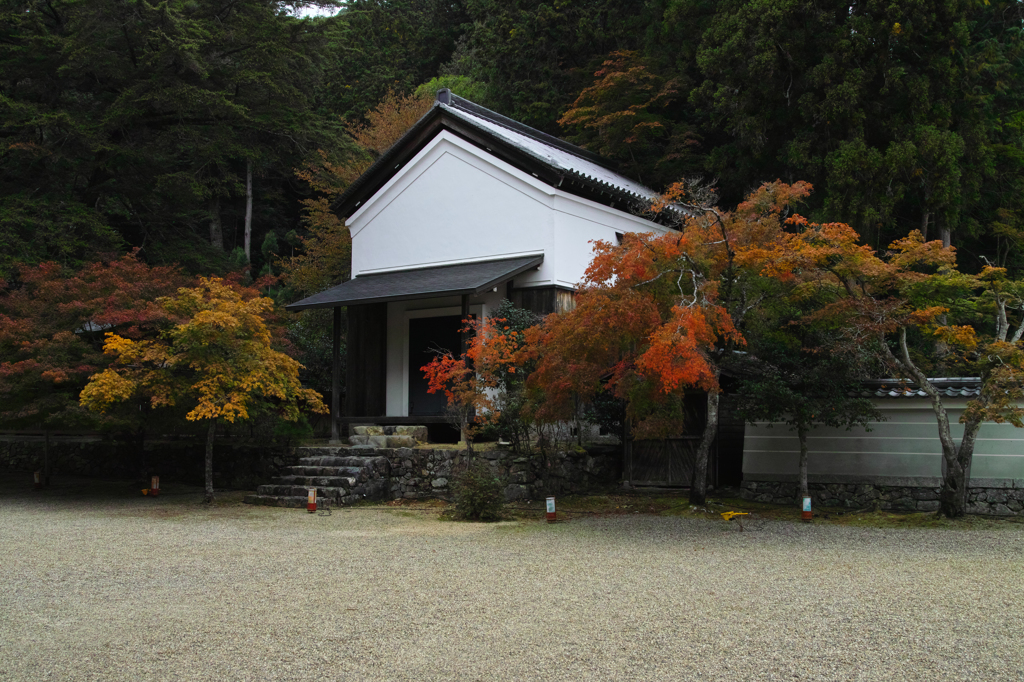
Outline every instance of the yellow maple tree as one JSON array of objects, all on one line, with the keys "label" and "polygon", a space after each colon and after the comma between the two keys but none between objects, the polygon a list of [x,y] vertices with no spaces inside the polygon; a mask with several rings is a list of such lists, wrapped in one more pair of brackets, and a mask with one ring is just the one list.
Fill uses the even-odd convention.
[{"label": "yellow maple tree", "polygon": [[197,287],[179,289],[177,296],[160,298],[157,302],[172,323],[157,338],[131,339],[112,333],[107,334],[103,352],[115,358],[110,367],[92,376],[80,397],[81,405],[102,413],[114,404],[139,395],[146,396],[154,408],[186,403],[193,406],[186,416],[189,421],[208,420],[205,468],[206,502],[213,500],[212,457],[217,420],[222,419],[231,422],[248,419],[250,405],[260,397],[276,407],[285,420],[299,420],[301,405],[321,414],[328,411],[317,392],[302,387],[299,378],[300,363],[272,347],[272,335],[264,319],[275,307],[271,298],[247,297],[218,278],[201,278]]}]

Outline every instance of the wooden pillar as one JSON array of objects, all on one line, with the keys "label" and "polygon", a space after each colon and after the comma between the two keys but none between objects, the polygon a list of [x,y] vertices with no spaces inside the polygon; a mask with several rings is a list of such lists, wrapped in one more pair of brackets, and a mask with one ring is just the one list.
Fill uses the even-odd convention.
[{"label": "wooden pillar", "polygon": [[339,427],[340,405],[340,379],[341,375],[340,358],[341,332],[341,307],[336,305],[333,309],[332,352],[332,385],[331,408],[331,443],[336,444],[340,442]]},{"label": "wooden pillar", "polygon": [[464,294],[461,298],[461,315],[460,319],[463,329],[461,338],[462,344],[462,353],[467,352],[469,344],[470,333],[464,329],[470,316],[469,309],[469,294]]}]

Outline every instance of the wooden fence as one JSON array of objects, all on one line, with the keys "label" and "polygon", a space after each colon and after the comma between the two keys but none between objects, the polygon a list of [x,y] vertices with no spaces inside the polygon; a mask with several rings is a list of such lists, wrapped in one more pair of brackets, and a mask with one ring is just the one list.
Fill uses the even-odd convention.
[{"label": "wooden fence", "polygon": [[[699,435],[659,440],[627,440],[625,446],[624,481],[631,485],[668,487],[687,487],[691,485],[697,450],[701,439]],[[713,485],[716,471],[715,461],[717,448],[713,445],[709,458],[708,473],[708,483]]]}]

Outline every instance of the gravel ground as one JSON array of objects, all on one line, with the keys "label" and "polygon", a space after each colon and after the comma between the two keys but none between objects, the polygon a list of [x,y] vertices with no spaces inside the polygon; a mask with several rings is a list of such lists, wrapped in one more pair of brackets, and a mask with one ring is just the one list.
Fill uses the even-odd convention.
[{"label": "gravel ground", "polygon": [[652,516],[575,517],[564,523],[519,522],[488,525],[442,522],[431,514],[376,508],[337,510],[329,517],[227,501],[205,509],[194,494],[166,494],[157,499],[108,494],[83,496],[72,491],[19,492],[0,481],[0,680],[806,680],[1024,680],[1024,526],[1018,523],[989,524],[965,530],[880,529],[754,521],[741,533],[734,523]]}]

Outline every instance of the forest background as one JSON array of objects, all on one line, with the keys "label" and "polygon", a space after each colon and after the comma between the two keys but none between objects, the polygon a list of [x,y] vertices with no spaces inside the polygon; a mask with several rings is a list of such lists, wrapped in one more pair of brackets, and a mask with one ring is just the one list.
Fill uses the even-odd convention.
[{"label": "forest background", "polygon": [[[784,0],[452,0],[364,0],[322,5],[323,16],[299,16],[314,5],[263,0],[65,0],[6,1],[0,13],[0,269],[4,295],[37,290],[55,296],[45,283],[116,259],[132,249],[147,267],[179,266],[181,276],[241,274],[236,279],[283,303],[348,277],[347,234],[329,210],[329,201],[426,108],[440,86],[513,118],[616,160],[626,173],[659,191],[678,179],[698,175],[715,184],[721,205],[734,206],[764,181],[809,182],[815,189],[800,208],[811,220],[847,222],[875,249],[917,230],[957,247],[961,268],[977,273],[986,261],[1019,276],[1024,254],[1024,41],[1021,3],[974,0],[879,2]],[[77,362],[64,343],[34,349],[33,379],[26,384],[25,340],[0,333],[4,410],[8,422],[67,421],[66,409],[24,410],[24,390],[58,378],[71,393],[75,382],[52,368]],[[304,320],[281,318],[279,344],[307,365],[306,384],[323,392],[329,346],[326,321],[308,313]],[[81,309],[78,321],[48,320],[47,335],[74,332],[97,352],[103,335],[95,313]],[[35,270],[50,261],[60,270]]]}]

